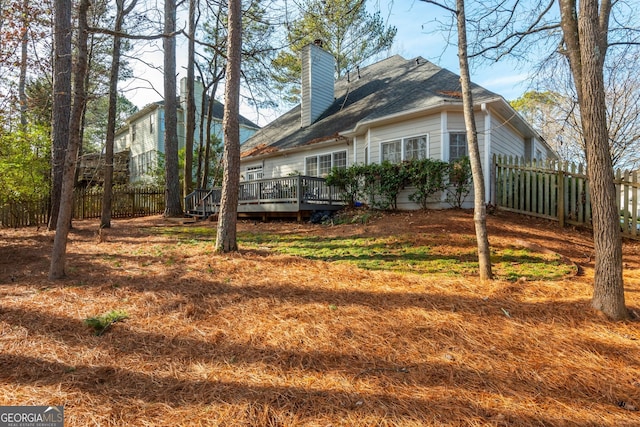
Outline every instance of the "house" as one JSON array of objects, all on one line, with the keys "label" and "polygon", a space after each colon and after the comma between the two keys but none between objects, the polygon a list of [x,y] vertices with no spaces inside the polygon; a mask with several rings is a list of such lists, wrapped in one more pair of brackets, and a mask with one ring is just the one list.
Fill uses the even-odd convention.
[{"label": "house", "polygon": [[[116,153],[128,150],[130,154],[129,163],[129,183],[150,182],[153,178],[153,173],[159,165],[159,157],[164,151],[164,101],[159,101],[147,105],[139,111],[127,118],[125,125],[117,130],[115,136],[114,149]],[[180,91],[178,115],[178,137],[179,149],[183,149],[185,145],[186,125],[186,78],[180,80]],[[222,120],[223,116],[223,104],[214,100],[212,114],[212,126],[211,133],[223,142]],[[196,105],[196,126],[194,140],[194,145],[198,144],[200,132],[201,104],[202,95],[204,90],[202,83],[196,79],[194,86]],[[241,115],[240,120],[240,136],[241,144],[258,130],[259,126]]]},{"label": "house", "polygon": [[[298,174],[324,177],[332,168],[386,161],[399,162],[410,159],[428,157],[449,162],[468,154],[459,76],[420,57],[408,60],[396,55],[366,67],[356,69],[334,82],[335,60],[329,53],[323,50],[319,42],[305,46],[302,52],[302,76],[301,103],[253,135],[242,146],[241,175],[246,180],[281,177]],[[487,191],[487,202],[491,200],[491,176],[489,167],[493,154],[543,159],[556,157],[554,151],[509,104],[504,98],[477,85],[472,88],[482,163]],[[408,199],[408,190],[399,197],[399,208],[410,209],[419,207]]]}]

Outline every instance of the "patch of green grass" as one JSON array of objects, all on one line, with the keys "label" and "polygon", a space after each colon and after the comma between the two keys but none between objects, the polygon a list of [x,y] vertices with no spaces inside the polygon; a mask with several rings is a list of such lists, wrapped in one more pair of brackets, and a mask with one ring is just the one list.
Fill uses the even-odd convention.
[{"label": "patch of green grass", "polygon": [[122,310],[112,310],[108,312],[101,315],[88,318],[84,319],[84,324],[90,327],[94,330],[95,335],[100,336],[114,323],[122,321],[129,317],[126,311]]},{"label": "patch of green grass", "polygon": [[[403,273],[411,273],[450,276],[477,274],[478,265],[475,244],[475,240],[470,237],[468,245],[449,245],[438,235],[435,244],[411,244],[411,236],[376,237],[358,236],[347,238],[330,238],[293,234],[284,235],[261,233],[240,233],[239,240],[241,245],[250,248],[257,248],[267,245],[275,252],[323,261],[350,263],[364,269],[393,271]],[[492,255],[493,270],[497,279],[516,280],[523,277],[529,280],[552,280],[561,278],[571,273],[575,267],[570,265],[562,264],[559,256],[538,253],[524,249],[496,249]],[[441,251],[441,246],[446,248],[446,252]]]},{"label": "patch of green grass", "polygon": [[[273,252],[327,262],[348,263],[363,269],[391,271],[401,273],[407,273],[436,275],[451,277],[459,275],[465,276],[477,274],[478,266],[475,239],[472,235],[457,236],[457,241],[442,235],[423,235],[418,242],[416,236],[410,235],[377,237],[364,235],[342,238],[324,237],[305,234],[288,233],[284,234],[253,232],[240,232],[238,236],[238,245],[244,248],[257,250],[267,247]],[[497,279],[514,280],[525,278],[529,280],[553,280],[561,278],[573,272],[574,266],[562,263],[560,257],[523,249],[504,248],[492,250],[493,272]],[[199,244],[209,243],[211,238],[215,238],[216,229],[203,227],[173,227],[160,229],[160,233],[174,236],[184,244]],[[164,251],[159,250],[157,256],[162,256]]]}]

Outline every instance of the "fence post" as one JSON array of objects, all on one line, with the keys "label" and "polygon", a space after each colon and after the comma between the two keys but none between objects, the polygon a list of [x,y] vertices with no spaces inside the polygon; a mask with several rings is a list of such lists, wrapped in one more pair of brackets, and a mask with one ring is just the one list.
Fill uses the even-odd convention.
[{"label": "fence post", "polygon": [[557,177],[557,198],[556,202],[557,206],[557,214],[559,222],[560,227],[565,227],[565,214],[564,197],[565,187],[564,173],[563,168],[561,163],[558,168]]}]

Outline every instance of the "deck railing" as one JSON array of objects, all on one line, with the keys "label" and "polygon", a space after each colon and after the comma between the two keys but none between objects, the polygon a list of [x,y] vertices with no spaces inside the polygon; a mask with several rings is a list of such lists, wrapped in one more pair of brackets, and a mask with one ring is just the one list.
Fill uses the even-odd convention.
[{"label": "deck railing", "polygon": [[[294,176],[241,182],[239,187],[238,202],[238,212],[279,211],[293,212],[317,208],[339,206],[344,204],[340,194],[335,188],[328,186],[323,178],[304,176]],[[219,207],[221,192],[219,187],[212,190],[206,190],[200,189],[193,192],[185,198],[185,211],[192,216],[204,217],[216,213]]]}]

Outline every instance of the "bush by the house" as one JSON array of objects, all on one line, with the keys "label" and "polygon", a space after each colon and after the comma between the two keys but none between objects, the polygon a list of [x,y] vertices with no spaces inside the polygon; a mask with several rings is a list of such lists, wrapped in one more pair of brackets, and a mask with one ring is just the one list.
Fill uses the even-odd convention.
[{"label": "bush by the house", "polygon": [[367,165],[359,164],[346,168],[334,168],[327,177],[327,184],[337,188],[343,196],[344,201],[352,207],[359,201],[364,201],[374,208],[386,210],[397,210],[397,199],[400,192],[406,188],[414,189],[408,198],[425,209],[439,193],[446,192],[445,200],[454,207],[461,207],[466,198],[470,194],[472,178],[469,160],[466,157],[450,163],[432,159],[416,159],[397,164],[388,162]]}]

